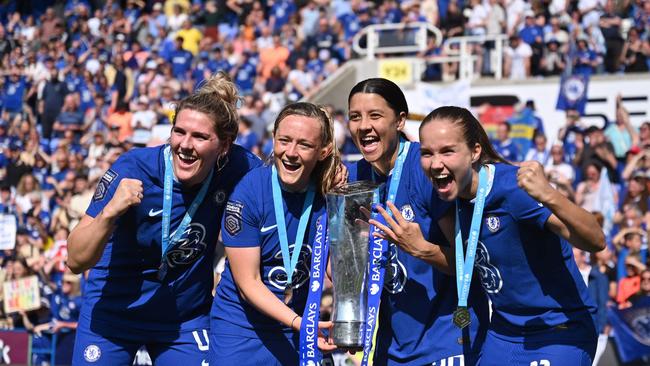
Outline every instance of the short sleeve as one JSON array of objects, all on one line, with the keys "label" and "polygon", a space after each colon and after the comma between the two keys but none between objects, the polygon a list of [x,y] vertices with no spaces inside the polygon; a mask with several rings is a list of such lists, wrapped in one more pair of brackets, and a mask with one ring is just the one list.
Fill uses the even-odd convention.
[{"label": "short sleeve", "polygon": [[514,187],[514,189],[506,195],[507,204],[510,214],[518,221],[537,226],[537,227],[543,230],[548,219],[552,214],[550,210],[532,198],[529,194],[519,187]]},{"label": "short sleeve", "polygon": [[[226,205],[225,213],[222,222],[222,238],[225,247],[251,247],[260,246],[260,234],[259,227],[261,220],[260,208],[261,204],[260,200],[261,194],[254,186],[260,186],[259,179],[252,179],[253,175],[249,174],[243,178],[235,188]],[[257,185],[253,184],[254,180],[258,181]],[[256,174],[254,177],[260,177]]]},{"label": "short sleeve", "polygon": [[130,153],[121,156],[104,174],[98,183],[86,213],[87,214],[92,217],[96,217],[103,209],[112,198],[120,182],[123,178],[132,176],[133,159]]}]

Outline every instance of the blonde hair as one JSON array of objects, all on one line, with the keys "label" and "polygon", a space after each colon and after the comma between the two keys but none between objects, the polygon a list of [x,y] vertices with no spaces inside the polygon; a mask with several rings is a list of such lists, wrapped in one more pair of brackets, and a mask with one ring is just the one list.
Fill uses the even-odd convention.
[{"label": "blonde hair", "polygon": [[176,107],[172,125],[176,124],[176,119],[179,113],[185,109],[191,109],[208,115],[214,123],[214,129],[219,139],[225,143],[229,147],[236,137],[238,132],[238,120],[237,107],[240,97],[236,86],[230,79],[226,73],[219,71],[204,82],[200,88],[194,93],[186,97],[179,102]]},{"label": "blonde hair", "polygon": [[303,102],[298,102],[286,106],[281,110],[274,123],[273,133],[276,133],[280,123],[283,119],[291,115],[297,115],[315,119],[319,121],[321,126],[321,143],[323,147],[330,146],[330,151],[328,156],[323,160],[318,162],[312,173],[313,180],[320,183],[319,190],[321,194],[325,194],[332,188],[336,174],[337,169],[340,163],[340,158],[334,135],[333,123],[331,118],[325,108],[311,103]]}]

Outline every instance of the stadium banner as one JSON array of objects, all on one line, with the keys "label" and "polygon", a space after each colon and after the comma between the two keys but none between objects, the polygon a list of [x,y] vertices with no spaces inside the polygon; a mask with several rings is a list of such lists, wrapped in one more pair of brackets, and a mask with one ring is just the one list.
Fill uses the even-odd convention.
[{"label": "stadium banner", "polygon": [[9,214],[0,214],[0,250],[11,250],[15,248],[16,234],[17,229],[16,222],[16,216]]},{"label": "stadium banner", "polygon": [[585,74],[577,73],[579,74],[567,75],[563,75],[560,81],[559,93],[556,105],[556,109],[565,111],[570,109],[577,110],[581,115],[585,115],[585,109],[588,99],[589,74]]},{"label": "stadium banner", "polygon": [[628,362],[642,358],[644,356],[650,356],[650,296],[646,296],[627,309],[620,309],[610,308],[608,311],[608,319],[613,328],[614,332],[613,337],[622,361]]},{"label": "stadium banner", "polygon": [[470,109],[470,85],[469,81],[459,81],[454,83],[437,85],[422,83],[418,83],[413,90],[404,90],[405,97],[409,104],[409,114],[412,116],[417,115],[420,120],[438,107],[450,105]]},{"label": "stadium banner", "polygon": [[408,84],[413,83],[413,67],[411,62],[407,60],[380,60],[378,63],[378,73],[379,77],[387,79],[392,81],[397,84]]},{"label": "stadium banner", "polygon": [[38,277],[34,275],[11,281],[4,282],[4,309],[5,313],[10,313],[20,311],[26,311],[35,310],[41,307],[40,297],[40,293],[38,281]]},{"label": "stadium banner", "polygon": [[0,364],[5,365],[25,365],[30,364],[31,342],[31,336],[25,331],[0,331]]}]

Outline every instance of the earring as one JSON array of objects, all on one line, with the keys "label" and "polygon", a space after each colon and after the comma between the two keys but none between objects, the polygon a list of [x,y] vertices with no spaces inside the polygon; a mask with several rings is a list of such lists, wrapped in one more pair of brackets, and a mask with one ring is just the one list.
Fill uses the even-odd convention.
[{"label": "earring", "polygon": [[219,171],[223,169],[227,164],[229,160],[227,154],[222,154],[217,160],[216,164],[217,168],[217,171]]}]

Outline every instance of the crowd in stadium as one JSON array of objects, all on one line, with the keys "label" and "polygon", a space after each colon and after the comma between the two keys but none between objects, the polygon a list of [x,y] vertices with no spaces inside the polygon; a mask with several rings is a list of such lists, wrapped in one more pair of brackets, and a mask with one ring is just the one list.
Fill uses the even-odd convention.
[{"label": "crowd in stadium", "polygon": [[[504,76],[514,79],[559,75],[568,70],[598,74],[646,72],[650,69],[650,0],[615,1],[610,0],[548,1],[500,0],[349,1],[337,0],[223,0],[217,1],[69,0],[65,1],[5,1],[0,4],[0,213],[17,218],[16,247],[0,253],[0,282],[8,281],[36,274],[41,282],[42,306],[39,310],[1,315],[0,328],[23,328],[36,335],[76,328],[83,280],[66,269],[66,238],[86,211],[100,177],[120,155],[133,147],[162,144],[168,134],[176,102],[193,92],[204,80],[220,69],[228,73],[244,98],[238,110],[240,118],[237,143],[264,159],[271,153],[270,126],[284,104],[309,97],[341,64],[354,57],[351,40],[359,30],[370,24],[426,21],[440,28],[445,38],[467,35],[507,35],[509,41],[505,51]],[[577,251],[576,260],[586,279],[606,288],[606,296],[597,298],[603,312],[599,332],[608,334],[605,307],[627,307],[650,293],[650,275],[647,240],[650,217],[650,121],[633,127],[624,106],[617,102],[616,119],[603,128],[582,126],[578,112],[569,110],[559,136],[544,136],[542,121],[529,151],[520,151],[509,141],[507,122],[500,126],[494,144],[498,152],[511,161],[536,160],[545,166],[549,179],[574,202],[592,213],[601,208],[599,192],[605,167],[616,210],[607,248],[593,257]],[[357,153],[348,133],[346,112],[329,108],[334,119],[336,139],[344,154]],[[458,66],[448,63],[426,67],[422,80],[454,80]],[[489,42],[474,51],[480,56],[475,72],[486,76],[495,73],[486,52],[495,46]],[[431,59],[444,54],[440,46],[433,46],[421,55]],[[607,213],[595,213],[608,222]]]}]

